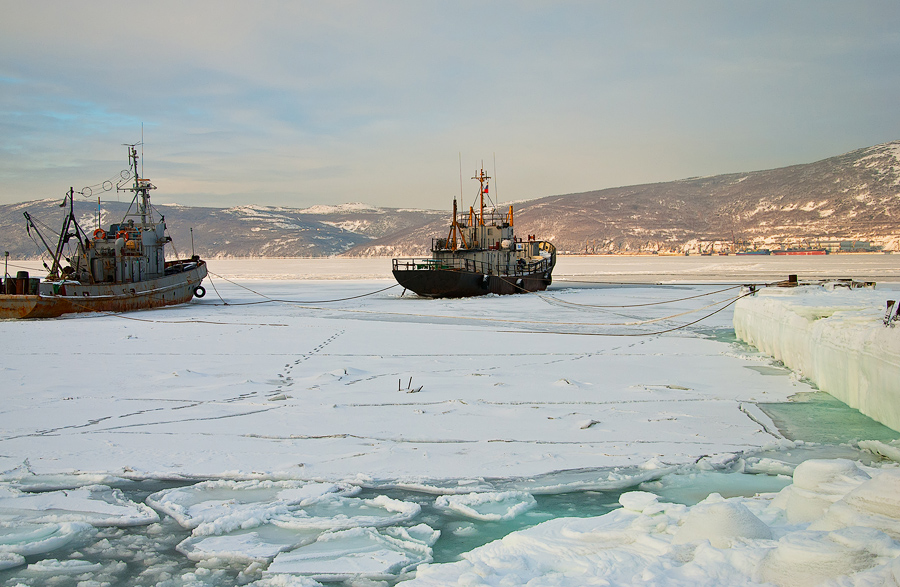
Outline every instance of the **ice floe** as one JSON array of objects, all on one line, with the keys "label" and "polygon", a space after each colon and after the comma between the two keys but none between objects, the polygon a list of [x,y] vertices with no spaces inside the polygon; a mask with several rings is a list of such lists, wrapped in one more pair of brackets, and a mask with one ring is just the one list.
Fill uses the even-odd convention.
[{"label": "ice floe", "polygon": [[408,532],[405,538],[398,537],[396,533],[392,536],[373,528],[354,528],[349,530],[325,533],[316,542],[289,552],[279,554],[265,572],[269,575],[286,574],[302,575],[321,581],[337,581],[351,579],[393,579],[432,559],[432,550],[428,542],[413,538]]},{"label": "ice floe", "polygon": [[9,553],[26,556],[46,553],[61,548],[90,537],[95,532],[92,525],[82,522],[45,523],[45,524],[21,522],[13,523],[5,522],[0,524],[0,553]]},{"label": "ice floe", "polygon": [[[183,527],[192,530],[192,534],[177,545],[177,550],[193,561],[224,561],[244,563],[267,563],[283,553],[321,541],[333,545],[328,535],[352,528],[363,527],[370,528],[392,526],[409,522],[419,514],[421,506],[380,495],[369,499],[351,497],[360,491],[359,487],[343,484],[321,483],[296,481],[209,481],[185,487],[160,491],[148,497],[148,503],[171,516]],[[387,528],[384,533],[386,544],[425,543],[432,532],[430,528],[426,534],[403,528]]]},{"label": "ice floe", "polygon": [[627,492],[620,497],[621,508],[597,518],[558,518],[512,534],[464,554],[460,562],[421,565],[408,587],[467,585],[550,585],[567,586],[603,584],[698,585],[750,585],[809,586],[831,581],[833,585],[900,585],[900,468],[875,469],[845,460],[804,461],[795,472],[795,483],[772,495],[726,498],[714,493],[694,507],[661,502],[656,495],[646,492]]},{"label": "ice floe", "polygon": [[439,496],[434,503],[438,509],[448,510],[472,519],[490,521],[504,521],[509,520],[533,508],[536,504],[535,498],[529,493],[520,491],[509,491],[505,492],[481,493],[471,493],[467,495]]},{"label": "ice floe", "polygon": [[204,534],[215,534],[249,524],[257,525],[275,516],[312,503],[327,495],[352,495],[359,492],[359,487],[344,484],[324,483],[314,483],[299,481],[240,481],[219,480],[202,482],[195,485],[165,490],[153,494],[147,498],[147,503],[159,511],[169,515],[185,528],[191,529],[205,523],[209,529]]},{"label": "ice floe", "polygon": [[105,474],[76,473],[68,474],[35,474],[21,467],[0,475],[0,482],[3,482],[16,489],[29,492],[61,490],[93,485],[120,486],[129,484],[129,480],[116,476]]},{"label": "ice floe", "polygon": [[0,570],[11,568],[23,565],[25,564],[25,556],[11,552],[0,552]]},{"label": "ice floe", "polygon": [[285,529],[272,524],[263,524],[247,530],[238,530],[222,535],[194,535],[179,543],[176,548],[189,559],[195,561],[214,559],[220,559],[244,562],[261,561],[269,561],[280,553],[314,541],[324,532],[318,529]]},{"label": "ice floe", "polygon": [[[256,561],[270,560],[279,553],[314,542],[327,532],[359,527],[385,527],[407,522],[417,516],[421,508],[418,504],[405,502],[381,496],[370,499],[349,498],[333,494],[323,495],[315,502],[290,511],[278,512],[263,520],[258,516],[251,516],[235,527],[233,516],[227,524],[208,522],[198,525],[193,531],[192,536],[180,543],[177,549],[192,560],[221,559]],[[266,504],[257,504],[257,509],[247,508],[247,512],[258,511],[273,512]],[[399,530],[391,528],[392,533]]]},{"label": "ice floe", "polygon": [[32,523],[47,522],[86,522],[96,527],[111,526],[132,526],[149,524],[159,520],[158,514],[151,508],[143,504],[134,502],[124,497],[121,490],[101,485],[92,485],[75,489],[35,493],[26,493],[10,487],[0,487],[0,521],[7,522],[23,521]]},{"label": "ice floe", "polygon": [[[286,515],[282,515],[272,518],[271,523],[283,528],[333,530],[360,527],[377,527],[395,525],[409,521],[419,514],[421,507],[417,504],[398,500],[382,495],[370,499],[350,498],[334,495],[326,495],[315,502],[301,509],[295,510]],[[199,526],[198,531],[203,529]]]}]

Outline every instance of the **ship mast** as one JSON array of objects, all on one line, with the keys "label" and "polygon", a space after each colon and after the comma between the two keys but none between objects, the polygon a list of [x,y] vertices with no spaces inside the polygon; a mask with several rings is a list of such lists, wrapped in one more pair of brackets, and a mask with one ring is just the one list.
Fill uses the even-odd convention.
[{"label": "ship mast", "polygon": [[478,180],[480,184],[479,193],[479,212],[476,219],[477,225],[481,228],[477,231],[478,237],[478,246],[482,248],[486,247],[485,238],[485,229],[484,231],[485,221],[484,217],[485,209],[485,195],[489,191],[488,182],[491,178],[485,174],[483,166],[472,179]]},{"label": "ship mast", "polygon": [[138,162],[139,158],[136,148],[137,144],[127,145],[129,152],[129,166],[132,172],[134,180],[132,187],[128,188],[124,188],[124,191],[131,191],[135,193],[134,201],[137,203],[138,209],[137,214],[126,214],[126,217],[131,215],[140,216],[142,226],[146,226],[149,215],[152,222],[152,210],[150,204],[149,190],[157,188],[148,180],[140,177]]}]

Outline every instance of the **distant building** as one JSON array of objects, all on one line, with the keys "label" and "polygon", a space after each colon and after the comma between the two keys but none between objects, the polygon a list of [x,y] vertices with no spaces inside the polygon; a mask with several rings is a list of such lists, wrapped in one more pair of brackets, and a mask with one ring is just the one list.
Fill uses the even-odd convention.
[{"label": "distant building", "polygon": [[881,250],[881,246],[876,245],[869,241],[839,240],[831,240],[827,241],[818,241],[818,247],[823,248],[831,252],[841,252],[845,253],[856,252],[875,252]]}]

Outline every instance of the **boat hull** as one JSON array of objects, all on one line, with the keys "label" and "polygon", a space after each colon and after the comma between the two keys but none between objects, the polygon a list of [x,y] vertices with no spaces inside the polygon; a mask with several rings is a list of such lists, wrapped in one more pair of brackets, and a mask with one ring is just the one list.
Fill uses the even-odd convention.
[{"label": "boat hull", "polygon": [[54,292],[31,295],[0,294],[0,319],[54,318],[68,313],[87,312],[124,312],[186,303],[192,299],[195,291],[207,274],[205,261],[198,261],[197,266],[182,272],[158,278],[132,283],[100,284],[83,284],[76,282],[64,282],[52,285]]},{"label": "boat hull", "polygon": [[550,273],[529,274],[502,276],[448,269],[413,269],[393,270],[393,275],[401,286],[421,296],[440,298],[451,298],[470,297],[491,294],[502,295],[543,291],[552,283],[552,277]]},{"label": "boat hull", "polygon": [[797,255],[801,256],[816,255],[826,255],[827,251],[823,249],[799,249],[795,250],[783,250],[773,251],[772,255],[780,256],[787,255]]}]

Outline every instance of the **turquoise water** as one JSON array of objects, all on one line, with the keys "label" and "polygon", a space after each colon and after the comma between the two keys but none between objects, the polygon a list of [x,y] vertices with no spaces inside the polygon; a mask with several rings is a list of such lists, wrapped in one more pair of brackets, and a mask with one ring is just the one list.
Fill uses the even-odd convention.
[{"label": "turquoise water", "polygon": [[789,403],[762,403],[758,405],[773,421],[784,436],[790,439],[827,444],[836,444],[849,443],[861,440],[878,440],[884,442],[900,439],[900,432],[895,431],[875,421],[824,392],[811,392],[796,394]]}]

